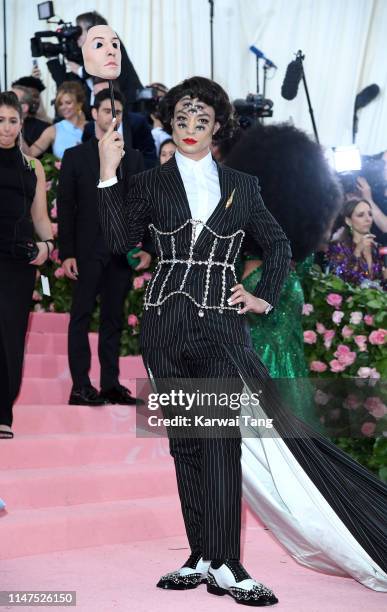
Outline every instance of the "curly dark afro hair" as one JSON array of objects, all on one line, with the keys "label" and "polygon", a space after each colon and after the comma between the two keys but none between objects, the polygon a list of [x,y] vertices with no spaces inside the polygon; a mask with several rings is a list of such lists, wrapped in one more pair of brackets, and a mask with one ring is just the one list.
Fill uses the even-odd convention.
[{"label": "curly dark afro hair", "polygon": [[194,100],[196,98],[213,108],[215,112],[215,119],[221,126],[213,138],[214,142],[226,138],[235,128],[236,122],[233,115],[233,110],[228,95],[218,83],[204,77],[195,76],[183,81],[169,90],[159,103],[159,112],[164,128],[167,133],[172,134],[171,122],[177,102],[187,95]]},{"label": "curly dark afro hair", "polygon": [[266,126],[258,126],[246,132],[232,150],[225,163],[232,168],[257,176],[260,182],[264,203],[282,227],[290,241],[294,261],[301,261],[311,254],[323,241],[335,217],[342,202],[342,189],[336,177],[325,158],[322,147],[311,139],[302,131],[288,124],[273,124]]}]

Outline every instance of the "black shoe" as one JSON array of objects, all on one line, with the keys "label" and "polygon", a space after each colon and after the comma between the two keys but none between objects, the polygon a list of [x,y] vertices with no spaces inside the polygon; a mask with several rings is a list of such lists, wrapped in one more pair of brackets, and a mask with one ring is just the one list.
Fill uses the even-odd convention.
[{"label": "black shoe", "polygon": [[100,395],[104,399],[106,403],[112,404],[129,405],[144,405],[145,402],[141,399],[133,397],[128,389],[121,385],[119,387],[115,387],[111,389],[102,391]]},{"label": "black shoe", "polygon": [[187,561],[180,569],[162,576],[156,586],[163,589],[176,590],[187,590],[196,588],[201,584],[206,582],[208,567],[209,569],[210,562],[204,561],[200,553],[192,553]]},{"label": "black shoe", "polygon": [[220,596],[226,595],[230,595],[237,603],[250,606],[269,606],[278,603],[278,600],[272,591],[262,584],[252,579],[243,566],[238,560],[226,560],[217,570],[210,566],[207,577],[207,591],[212,594]]},{"label": "black shoe", "polygon": [[80,389],[73,389],[70,396],[69,401],[69,405],[79,405],[100,406],[105,404],[106,402],[94,387],[90,385],[91,386],[84,387]]}]

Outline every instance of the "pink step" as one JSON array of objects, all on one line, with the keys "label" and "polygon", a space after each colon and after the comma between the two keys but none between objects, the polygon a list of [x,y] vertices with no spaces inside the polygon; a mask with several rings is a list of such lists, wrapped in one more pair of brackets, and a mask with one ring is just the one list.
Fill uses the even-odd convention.
[{"label": "pink step", "polygon": [[169,455],[167,438],[135,438],[133,433],[123,434],[94,434],[76,433],[71,434],[16,436],[14,440],[0,444],[0,470],[19,469],[64,467],[123,462],[129,464],[139,461],[159,461]]},{"label": "pink step", "polygon": [[74,505],[35,509],[17,510],[10,513],[3,513],[0,517],[0,559],[8,559],[28,555],[35,555],[48,552],[112,544],[123,544],[128,542],[149,540],[158,537],[163,537],[184,534],[184,527],[180,509],[180,504],[177,496],[164,496],[95,503],[86,503]]},{"label": "pink step", "polygon": [[176,481],[172,458],[166,458],[156,464],[148,463],[89,465],[75,467],[31,469],[0,471],[0,489],[2,497],[6,502],[6,508],[9,513],[28,508],[42,508],[57,506],[67,506],[88,503],[95,503],[171,495],[177,495]]},{"label": "pink step", "polygon": [[97,407],[83,406],[71,406],[67,404],[47,405],[23,405],[17,404],[14,408],[14,420],[13,429],[18,439],[20,435],[47,434],[84,433],[88,434],[97,433],[124,433],[135,432],[136,426],[136,409],[132,406],[110,405]]},{"label": "pink step", "polygon": [[[58,355],[56,354],[67,355],[67,333],[47,332],[38,332],[32,331],[27,333],[26,340],[26,353],[43,354]],[[92,352],[97,352],[98,336],[96,333],[90,333],[89,336],[90,344]]]},{"label": "pink step", "polygon": [[[43,378],[27,378],[23,379],[20,392],[17,401],[18,404],[65,404],[68,402],[72,386],[72,383],[69,372],[65,372],[62,377],[57,379]],[[129,388],[134,397],[136,394],[136,381],[121,379],[121,384]],[[92,384],[99,388],[99,379],[91,379]]]},{"label": "pink step", "polygon": [[[60,378],[67,377],[69,370],[67,355],[61,354],[44,354],[26,353],[25,357],[23,374],[24,378]],[[122,378],[146,378],[147,376],[142,360],[141,356],[127,356],[120,358],[120,374]],[[93,353],[90,375],[93,378],[99,379],[100,368],[97,355]]]},{"label": "pink step", "polygon": [[69,313],[30,313],[28,330],[31,332],[48,332],[67,333],[67,330],[69,322]]}]

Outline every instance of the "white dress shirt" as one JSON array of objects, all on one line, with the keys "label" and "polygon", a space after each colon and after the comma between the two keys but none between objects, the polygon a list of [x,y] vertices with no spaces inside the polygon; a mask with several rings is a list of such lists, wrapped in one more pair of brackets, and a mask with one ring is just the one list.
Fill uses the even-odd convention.
[{"label": "white dress shirt", "polygon": [[[205,157],[198,161],[193,160],[176,151],[175,156],[176,162],[183,181],[191,213],[191,218],[195,220],[206,222],[220,201],[221,195],[217,166],[210,152]],[[203,225],[198,225],[196,229],[196,239],[202,229]]]}]

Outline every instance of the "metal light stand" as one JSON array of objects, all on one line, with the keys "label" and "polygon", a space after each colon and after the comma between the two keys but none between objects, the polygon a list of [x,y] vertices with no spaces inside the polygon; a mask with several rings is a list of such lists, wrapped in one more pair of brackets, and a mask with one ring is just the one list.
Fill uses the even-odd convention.
[{"label": "metal light stand", "polygon": [[316,141],[319,145],[319,139],[313,111],[310,98],[308,89],[304,70],[303,61],[305,58],[305,56],[300,49],[297,53],[296,59],[300,59],[302,68],[302,78],[308,103],[308,107],[312,123],[314,133]]},{"label": "metal light stand", "polygon": [[210,8],[210,50],[211,72],[211,78],[213,81],[214,75],[214,41],[213,32],[214,10],[214,0],[209,0]]}]

